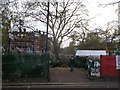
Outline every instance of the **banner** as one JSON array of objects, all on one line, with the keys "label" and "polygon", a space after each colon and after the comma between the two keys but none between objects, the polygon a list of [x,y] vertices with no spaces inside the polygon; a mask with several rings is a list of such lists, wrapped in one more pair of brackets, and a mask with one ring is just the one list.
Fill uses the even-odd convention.
[{"label": "banner", "polygon": [[116,57],[116,69],[120,69],[120,56],[118,54]]},{"label": "banner", "polygon": [[106,55],[108,56],[101,56],[100,59],[101,64],[100,65],[100,76],[103,77],[117,78],[119,78],[120,76],[120,70],[117,70],[116,67],[116,56],[112,56]]}]

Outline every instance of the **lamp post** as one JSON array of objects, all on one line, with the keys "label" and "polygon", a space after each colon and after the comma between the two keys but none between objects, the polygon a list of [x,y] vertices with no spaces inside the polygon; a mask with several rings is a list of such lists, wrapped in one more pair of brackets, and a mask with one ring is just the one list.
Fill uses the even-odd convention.
[{"label": "lamp post", "polygon": [[48,0],[47,5],[48,5],[47,16],[47,22],[46,35],[46,44],[45,51],[47,54],[48,48],[48,32],[49,20],[49,0]]},{"label": "lamp post", "polygon": [[48,6],[47,15],[47,22],[46,35],[46,44],[45,51],[47,63],[47,77],[48,81],[50,81],[49,70],[49,64],[48,51],[48,32],[49,20],[49,0],[48,0],[47,5],[48,5],[47,8]]}]

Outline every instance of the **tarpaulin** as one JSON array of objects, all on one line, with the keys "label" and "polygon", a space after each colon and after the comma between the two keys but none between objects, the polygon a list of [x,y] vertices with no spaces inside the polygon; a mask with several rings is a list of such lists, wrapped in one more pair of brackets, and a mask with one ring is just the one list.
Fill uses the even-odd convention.
[{"label": "tarpaulin", "polygon": [[100,76],[103,77],[107,77],[116,78],[120,77],[120,70],[116,69],[116,56],[101,56],[100,58],[101,62],[100,60],[101,63],[100,68]]},{"label": "tarpaulin", "polygon": [[77,56],[95,56],[106,55],[106,51],[104,50],[77,50],[75,54]]}]

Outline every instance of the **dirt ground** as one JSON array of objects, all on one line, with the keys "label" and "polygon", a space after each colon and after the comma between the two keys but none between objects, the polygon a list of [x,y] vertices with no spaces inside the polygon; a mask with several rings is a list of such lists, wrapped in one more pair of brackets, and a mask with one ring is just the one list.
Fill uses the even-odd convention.
[{"label": "dirt ground", "polygon": [[50,68],[50,82],[58,82],[62,83],[62,82],[66,83],[70,83],[74,82],[72,83],[81,82],[87,82],[91,80],[87,79],[87,73],[84,69],[80,69],[74,68],[75,69],[71,72],[69,67],[65,68],[67,67],[61,67],[63,68],[59,67],[55,67],[57,68]]}]

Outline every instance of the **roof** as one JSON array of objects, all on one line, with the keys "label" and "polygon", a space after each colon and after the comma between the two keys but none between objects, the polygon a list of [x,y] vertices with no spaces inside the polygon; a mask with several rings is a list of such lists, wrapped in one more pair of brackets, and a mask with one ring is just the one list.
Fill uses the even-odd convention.
[{"label": "roof", "polygon": [[106,55],[106,50],[77,50],[75,54],[75,56],[95,56]]}]

